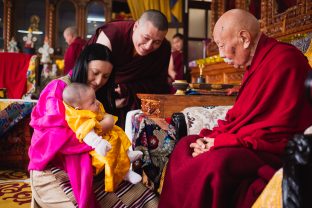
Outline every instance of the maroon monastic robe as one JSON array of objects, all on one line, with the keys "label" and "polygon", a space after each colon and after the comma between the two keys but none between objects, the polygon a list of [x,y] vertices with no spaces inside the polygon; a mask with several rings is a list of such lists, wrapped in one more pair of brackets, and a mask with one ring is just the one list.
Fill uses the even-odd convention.
[{"label": "maroon monastic robe", "polygon": [[64,74],[66,74],[71,70],[72,70],[75,64],[75,63],[84,47],[86,43],[87,42],[83,39],[79,37],[76,37],[74,41],[69,45],[64,55]]},{"label": "maroon monastic robe", "polygon": [[200,136],[189,136],[181,140],[175,148],[170,158],[160,199],[160,207],[185,207],[189,208],[208,207],[220,208],[225,207],[250,207],[261,192],[268,181],[277,169],[282,166],[281,156],[288,140],[296,133],[301,133],[312,124],[312,108],[305,93],[304,84],[309,68],[307,60],[300,51],[293,46],[279,42],[262,34],[251,65],[244,75],[243,82],[236,101],[232,109],[228,111],[225,121],[219,121],[219,126],[210,131],[202,130],[201,137],[206,136],[215,138],[215,145],[211,150],[194,158],[190,155],[192,151],[189,147],[190,143],[195,141]]},{"label": "maroon monastic robe", "polygon": [[168,68],[170,57],[170,43],[165,39],[159,48],[155,51],[145,56],[134,55],[134,46],[132,40],[133,29],[134,21],[118,21],[105,24],[105,25],[97,29],[96,33],[88,43],[95,43],[101,31],[103,31],[110,40],[112,48],[112,60],[115,72],[115,82],[120,85],[122,97],[126,98],[126,106],[122,109],[120,111],[118,115],[120,120],[122,121],[121,126],[123,126],[126,113],[130,110],[140,108],[140,102],[136,95],[138,93],[153,93],[157,94],[164,93],[169,93],[169,86],[167,82],[168,72]]},{"label": "maroon monastic robe", "polygon": [[174,70],[176,73],[175,80],[183,80],[184,78],[183,60],[183,53],[179,51],[173,51],[171,54],[173,59],[174,65]]}]

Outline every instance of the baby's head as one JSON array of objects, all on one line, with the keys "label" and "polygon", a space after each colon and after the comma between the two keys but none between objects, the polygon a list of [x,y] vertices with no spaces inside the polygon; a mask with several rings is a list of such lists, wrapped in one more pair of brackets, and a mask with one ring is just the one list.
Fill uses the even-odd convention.
[{"label": "baby's head", "polygon": [[85,84],[79,83],[72,83],[67,86],[64,90],[62,96],[65,103],[78,110],[90,110],[94,112],[98,112],[99,110],[99,101],[96,100],[96,98],[94,90],[89,86]]}]

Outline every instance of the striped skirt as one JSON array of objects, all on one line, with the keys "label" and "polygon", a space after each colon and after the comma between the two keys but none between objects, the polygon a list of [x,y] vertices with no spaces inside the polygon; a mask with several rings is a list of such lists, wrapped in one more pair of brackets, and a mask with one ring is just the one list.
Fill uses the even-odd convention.
[{"label": "striped skirt", "polygon": [[[93,187],[97,200],[102,207],[109,208],[121,208],[125,207],[130,208],[130,207],[135,208],[157,208],[159,200],[155,193],[146,187],[141,183],[136,184],[132,184],[124,180],[119,186],[115,192],[104,192],[104,185],[102,177],[95,177]],[[61,187],[69,198],[73,203],[73,204],[77,206],[77,203],[73,194],[67,174],[63,171],[56,168],[52,168],[51,170],[54,175],[56,179],[60,184]]]}]

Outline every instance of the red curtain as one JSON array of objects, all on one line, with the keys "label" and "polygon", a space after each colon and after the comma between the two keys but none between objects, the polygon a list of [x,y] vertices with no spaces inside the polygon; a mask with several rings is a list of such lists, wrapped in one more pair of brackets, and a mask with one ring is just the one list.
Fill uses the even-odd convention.
[{"label": "red curtain", "polygon": [[0,88],[6,88],[7,90],[7,97],[13,99],[18,99],[22,98],[22,95],[26,93],[26,86],[27,80],[26,75],[28,68],[30,59],[32,55],[19,53],[9,53],[3,52],[5,53],[0,53]]}]

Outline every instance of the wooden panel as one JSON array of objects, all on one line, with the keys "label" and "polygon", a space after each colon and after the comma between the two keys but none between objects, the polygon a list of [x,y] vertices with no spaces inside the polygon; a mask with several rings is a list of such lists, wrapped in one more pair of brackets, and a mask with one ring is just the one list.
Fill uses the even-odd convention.
[{"label": "wooden panel", "polygon": [[[206,83],[215,84],[241,84],[242,76],[243,78],[244,69],[237,69],[232,66],[227,64],[223,62],[220,63],[208,64],[204,67],[203,71],[203,75],[206,79]],[[196,80],[199,75],[200,71],[198,67],[192,67],[191,70],[191,82],[196,84]]]},{"label": "wooden panel", "polygon": [[263,32],[272,37],[279,38],[285,37],[294,34],[299,33],[303,33],[311,31],[312,25],[312,0],[297,0],[297,4],[294,6],[289,8],[285,11],[281,13],[277,13],[278,3],[272,0],[268,1],[261,1],[261,28]]},{"label": "wooden panel", "polygon": [[[260,1],[255,1],[253,2],[259,4],[260,8],[260,13],[261,18],[259,20],[262,31],[270,37],[274,37],[280,39],[299,33],[304,33],[308,32],[312,30],[312,0],[296,0],[297,3],[294,6],[290,7],[283,12],[278,13],[278,4],[284,1],[266,0],[262,0]],[[213,30],[214,25],[220,16],[229,9],[231,9],[226,7],[228,0],[212,0],[211,5],[211,30]],[[248,11],[250,10],[250,5],[251,1],[241,0],[235,0],[235,8],[244,9]]]},{"label": "wooden panel", "polygon": [[143,112],[149,116],[155,117],[159,117],[164,118],[171,117],[172,114],[176,112],[182,111],[184,108],[194,106],[210,106],[229,105],[233,105],[236,98],[235,96],[208,95],[183,95],[161,94],[140,94],[136,95],[141,99],[141,108]]}]

